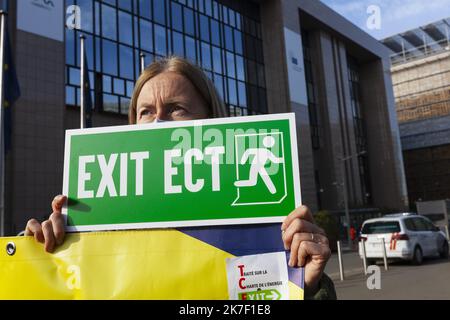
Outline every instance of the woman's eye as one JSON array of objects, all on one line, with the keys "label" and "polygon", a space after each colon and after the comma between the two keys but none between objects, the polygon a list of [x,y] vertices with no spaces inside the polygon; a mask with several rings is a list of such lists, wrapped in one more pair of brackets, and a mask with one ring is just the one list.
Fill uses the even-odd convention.
[{"label": "woman's eye", "polygon": [[174,113],[179,115],[181,114],[185,114],[186,112],[186,111],[183,107],[179,106],[173,106],[171,109],[171,113]]},{"label": "woman's eye", "polygon": [[151,111],[147,109],[145,109],[141,111],[140,114],[142,116],[150,115],[151,113]]}]

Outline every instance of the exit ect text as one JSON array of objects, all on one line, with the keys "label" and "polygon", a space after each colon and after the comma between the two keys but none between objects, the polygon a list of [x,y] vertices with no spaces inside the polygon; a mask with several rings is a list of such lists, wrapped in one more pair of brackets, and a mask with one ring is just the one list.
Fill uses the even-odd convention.
[{"label": "exit ect text", "polygon": [[[96,198],[101,198],[105,196],[106,190],[110,197],[124,196],[128,196],[128,180],[129,162],[135,162],[135,196],[142,196],[144,193],[143,181],[145,161],[150,159],[151,155],[149,151],[142,152],[120,153],[114,153],[110,155],[108,160],[104,154],[94,155],[85,155],[79,157],[78,166],[78,190],[77,195],[79,199]],[[220,191],[220,156],[225,153],[224,146],[205,148],[204,153],[199,149],[195,148],[187,150],[183,156],[184,172],[184,187],[190,192],[199,192],[204,187],[205,183],[204,179],[193,179],[192,171],[192,165],[193,161],[203,161],[208,162],[211,166],[211,180],[212,191]],[[174,158],[178,158],[182,156],[182,149],[174,149],[164,151],[164,190],[165,194],[173,194],[182,193],[182,185],[177,185],[173,183],[173,177],[179,174],[177,167],[173,166]],[[96,190],[88,189],[87,185],[91,180],[92,166],[97,166],[101,173],[101,177]],[[117,165],[121,176],[120,177],[119,186],[114,182],[113,175]],[[87,169],[89,163],[91,171]]]}]

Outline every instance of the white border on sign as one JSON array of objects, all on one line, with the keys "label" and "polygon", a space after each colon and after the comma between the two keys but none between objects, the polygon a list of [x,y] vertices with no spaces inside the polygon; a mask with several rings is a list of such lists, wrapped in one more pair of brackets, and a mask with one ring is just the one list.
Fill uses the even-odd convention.
[{"label": "white border on sign", "polygon": [[[219,118],[173,122],[154,123],[134,125],[112,126],[107,127],[66,130],[65,141],[65,150],[63,182],[63,195],[68,195],[69,188],[70,154],[71,140],[72,136],[107,133],[152,130],[166,128],[174,128],[193,127],[220,124],[245,123],[252,122],[262,122],[274,120],[289,120],[291,143],[291,150],[294,190],[294,202],[296,207],[301,206],[301,196],[297,144],[296,146],[297,137],[296,132],[295,113],[285,113],[281,114],[260,115],[226,118]],[[111,224],[106,224],[79,226],[67,226],[67,217],[68,211],[66,202],[61,210],[65,221],[66,231],[70,232],[79,231],[97,231],[116,230],[135,229],[158,228],[188,227],[199,226],[226,225],[268,223],[278,223],[284,220],[284,216],[257,218],[219,219],[177,221],[169,222],[154,222]]]},{"label": "white border on sign", "polygon": [[[111,224],[104,224],[81,226],[66,226],[66,231],[72,232],[83,231],[95,231],[116,230],[139,229],[147,229],[185,227],[194,227],[211,226],[230,225],[253,224],[276,223],[281,223],[285,217],[279,216],[278,217],[258,218],[241,218],[225,219],[191,220],[167,222],[153,222],[133,223]],[[260,220],[264,218],[264,221]]]},{"label": "white border on sign", "polygon": [[[240,206],[253,205],[274,204],[281,203],[287,196],[287,189],[286,166],[284,162],[283,166],[284,182],[284,195],[279,201],[263,202],[241,203],[237,203],[240,197],[240,187],[237,187],[237,197],[230,206]],[[281,153],[284,159],[285,154],[284,151],[284,139],[283,132],[277,132],[273,133],[269,133],[251,134],[235,135],[235,157],[238,153],[237,146],[237,137],[253,136],[268,135],[277,135],[275,134],[281,135]],[[236,176],[239,180],[239,161],[236,161]]]}]

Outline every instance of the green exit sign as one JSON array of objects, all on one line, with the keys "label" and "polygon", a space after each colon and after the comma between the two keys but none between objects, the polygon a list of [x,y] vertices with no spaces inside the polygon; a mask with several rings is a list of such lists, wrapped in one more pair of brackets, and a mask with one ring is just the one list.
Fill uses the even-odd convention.
[{"label": "green exit sign", "polygon": [[68,231],[106,230],[261,223],[281,222],[285,216],[301,203],[296,131],[294,114],[285,114],[229,118],[97,128],[66,131],[63,193],[69,197],[68,203],[63,209]]}]

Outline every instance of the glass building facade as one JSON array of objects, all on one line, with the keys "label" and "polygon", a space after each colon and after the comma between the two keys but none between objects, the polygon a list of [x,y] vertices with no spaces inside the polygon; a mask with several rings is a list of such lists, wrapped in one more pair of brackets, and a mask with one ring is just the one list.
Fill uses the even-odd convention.
[{"label": "glass building facade", "polygon": [[[301,32],[303,52],[305,72],[305,78],[308,103],[308,111],[310,124],[311,138],[311,143],[313,150],[313,156],[316,163],[318,156],[317,151],[323,147],[323,138],[321,135],[322,129],[320,125],[319,111],[319,107],[317,99],[318,95],[317,92],[317,88],[314,77],[312,57],[313,53],[312,54],[310,34],[308,30],[302,29]],[[316,188],[316,195],[318,208],[322,208],[322,189],[321,176],[317,167],[314,171],[314,176]]]},{"label": "glass building facade", "polygon": [[321,134],[321,130],[318,107],[317,98],[317,87],[315,83],[314,77],[313,66],[311,58],[311,48],[310,35],[308,31],[302,28],[302,42],[304,59],[305,75],[306,86],[307,90],[308,108],[310,124],[312,146],[315,151],[321,148],[323,144]]},{"label": "glass building facade", "polygon": [[350,56],[347,56],[350,94],[352,112],[354,124],[354,131],[357,149],[357,153],[366,152],[358,156],[358,163],[361,185],[362,198],[365,204],[372,204],[372,193],[371,189],[367,151],[368,150],[366,128],[361,105],[360,81],[359,68],[356,59]]},{"label": "glass building facade", "polygon": [[259,6],[249,1],[172,0],[66,0],[66,6],[77,5],[81,10],[81,30],[72,30],[66,27],[65,35],[66,51],[66,106],[79,107],[80,93],[80,34],[86,35],[86,49],[92,99],[97,111],[127,115],[134,84],[140,73],[140,53],[144,54],[146,65],[159,58],[171,55],[185,57],[200,66],[214,83],[219,93],[229,108],[231,115],[263,114],[267,112],[267,104]]}]

